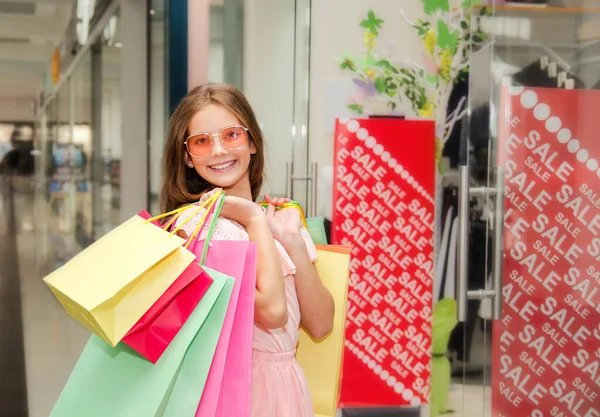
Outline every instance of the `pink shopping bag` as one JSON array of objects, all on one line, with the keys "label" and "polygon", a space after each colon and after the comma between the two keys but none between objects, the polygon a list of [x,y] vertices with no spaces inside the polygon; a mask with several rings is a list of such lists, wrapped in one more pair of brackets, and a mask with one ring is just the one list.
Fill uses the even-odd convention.
[{"label": "pink shopping bag", "polygon": [[[191,248],[204,265],[235,278],[240,288],[237,300],[231,300],[206,384],[195,417],[232,417],[249,417],[252,347],[257,259],[257,244],[244,241],[216,241],[210,240],[223,202],[221,198],[214,210],[211,226],[206,240],[198,243]],[[206,263],[202,262],[202,258],[206,258]]]},{"label": "pink shopping bag", "polygon": [[[212,283],[212,278],[194,261],[177,279],[125,336],[122,341],[152,363],[156,363],[194,310]],[[146,210],[139,213],[142,218],[149,219],[150,215]],[[152,222],[158,226],[161,225],[157,222]]]}]

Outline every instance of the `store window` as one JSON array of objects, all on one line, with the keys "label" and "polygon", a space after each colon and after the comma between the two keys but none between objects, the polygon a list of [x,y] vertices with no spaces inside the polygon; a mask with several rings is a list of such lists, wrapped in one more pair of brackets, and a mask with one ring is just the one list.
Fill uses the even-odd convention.
[{"label": "store window", "polygon": [[95,221],[96,227],[102,234],[112,229],[119,222],[120,171],[122,150],[121,117],[121,41],[120,37],[121,21],[118,13],[109,20],[100,41],[99,54],[94,70],[101,72],[94,77],[97,92],[93,101],[99,125],[96,129],[100,132],[100,140],[95,145],[97,163],[95,181],[97,188],[95,210]]}]

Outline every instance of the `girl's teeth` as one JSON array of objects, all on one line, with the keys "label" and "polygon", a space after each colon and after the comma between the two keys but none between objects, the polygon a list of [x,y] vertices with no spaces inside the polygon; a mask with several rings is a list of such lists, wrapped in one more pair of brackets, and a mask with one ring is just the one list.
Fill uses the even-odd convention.
[{"label": "girl's teeth", "polygon": [[225,169],[231,166],[234,162],[233,161],[231,162],[215,166],[212,166],[211,168],[216,170],[220,170]]}]

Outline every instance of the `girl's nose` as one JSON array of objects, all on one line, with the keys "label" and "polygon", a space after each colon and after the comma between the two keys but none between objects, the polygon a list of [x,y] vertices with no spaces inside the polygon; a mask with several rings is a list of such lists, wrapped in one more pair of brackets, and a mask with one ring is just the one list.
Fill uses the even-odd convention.
[{"label": "girl's nose", "polygon": [[212,142],[211,156],[216,158],[217,157],[227,154],[227,149],[223,146],[222,141],[221,141],[219,136],[214,136]]}]

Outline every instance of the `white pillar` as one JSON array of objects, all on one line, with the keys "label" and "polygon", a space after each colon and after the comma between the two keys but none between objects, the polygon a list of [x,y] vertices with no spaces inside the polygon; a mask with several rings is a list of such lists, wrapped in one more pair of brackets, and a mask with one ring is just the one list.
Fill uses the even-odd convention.
[{"label": "white pillar", "polygon": [[121,221],[125,220],[146,207],[148,198],[148,92],[147,25],[148,19],[147,2],[143,0],[122,0],[120,8],[121,30],[121,41],[122,45],[120,62],[121,82],[121,92],[122,150],[120,172],[120,198],[121,202],[120,213]]},{"label": "white pillar", "polygon": [[206,83],[208,80],[208,61],[209,49],[210,27],[210,0],[188,0],[188,91],[199,85]]}]

